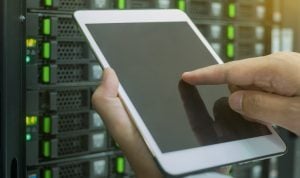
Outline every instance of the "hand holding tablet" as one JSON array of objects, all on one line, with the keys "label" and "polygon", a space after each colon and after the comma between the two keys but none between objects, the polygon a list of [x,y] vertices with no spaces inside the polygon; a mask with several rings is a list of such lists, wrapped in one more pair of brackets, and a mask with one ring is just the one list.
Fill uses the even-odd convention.
[{"label": "hand holding tablet", "polygon": [[[119,145],[129,162],[131,166],[135,173],[136,177],[141,178],[160,178],[164,177],[160,170],[153,159],[151,154],[139,133],[135,126],[131,121],[118,95],[118,79],[113,69],[108,68],[104,70],[102,81],[100,86],[96,90],[92,98],[93,105],[96,111],[101,114],[105,123],[106,127],[115,140]],[[217,173],[209,173],[201,174],[201,177],[197,174],[195,178],[209,178],[207,177],[218,178],[230,178],[226,176],[222,176],[218,173],[224,174],[228,174],[230,167],[224,167],[220,169],[216,169]],[[194,176],[189,176],[186,178],[194,178]]]},{"label": "hand holding tablet", "polygon": [[95,110],[100,113],[108,130],[117,143],[119,144],[130,163],[137,177],[150,178],[156,178],[163,177],[161,173],[153,159],[147,147],[139,133],[129,117],[118,95],[118,90],[119,82],[115,72],[109,68],[104,71],[103,76],[101,84],[97,89],[93,95],[92,100]]},{"label": "hand holding tablet", "polygon": [[[104,69],[111,66],[115,69],[121,82],[119,87],[115,84],[117,80],[113,79],[111,83],[104,79],[108,84],[97,90],[93,100],[103,118],[112,118],[106,123],[113,136],[125,150],[125,154],[135,150],[144,153],[147,165],[142,165],[137,163],[140,158],[131,158],[131,162],[142,169],[149,167],[156,168],[148,153],[147,148],[162,170],[168,175],[181,175],[231,164],[265,158],[276,155],[283,154],[286,148],[284,144],[270,125],[262,125],[243,120],[242,116],[232,111],[228,105],[228,99],[223,99],[229,95],[225,85],[214,86],[202,85],[197,87],[189,85],[181,80],[182,73],[200,67],[204,67],[215,64],[222,64],[221,60],[212,49],[208,43],[188,17],[183,12],[176,10],[147,10],[129,11],[80,11],[75,13],[75,17]],[[241,127],[235,127],[227,123],[234,123],[234,117]],[[127,142],[122,141],[121,132],[126,136],[128,135]],[[112,98],[103,100],[103,92]],[[133,145],[126,145],[134,142],[134,140],[141,144]],[[116,91],[117,87],[120,100],[116,99]],[[107,86],[113,86],[115,90],[109,91]],[[115,107],[119,112],[115,114],[111,109]],[[122,115],[126,119],[130,117],[132,121],[121,119]],[[97,99],[103,104],[97,104]],[[110,115],[106,110],[112,111]],[[123,103],[127,113],[123,107]]]}]

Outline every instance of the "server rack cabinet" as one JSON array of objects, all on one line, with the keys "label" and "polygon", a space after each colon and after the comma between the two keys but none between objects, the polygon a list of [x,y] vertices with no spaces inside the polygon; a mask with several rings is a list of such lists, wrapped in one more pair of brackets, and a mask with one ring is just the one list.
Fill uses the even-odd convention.
[{"label": "server rack cabinet", "polygon": [[98,178],[130,176],[131,173],[127,163],[114,142],[108,134],[99,115],[94,111],[90,99],[100,80],[102,71],[96,59],[90,50],[89,46],[72,16],[74,10],[87,9],[111,9],[115,7],[125,6],[121,1],[102,0],[26,0],[26,94],[27,98],[26,103],[26,115],[25,119],[26,127],[26,178]]},{"label": "server rack cabinet", "polygon": [[0,89],[1,99],[0,134],[1,138],[0,147],[0,166],[0,177],[7,178],[20,178],[25,176],[25,147],[24,136],[25,130],[23,117],[24,119],[25,79],[25,63],[24,59],[25,47],[24,43],[25,39],[25,29],[24,6],[25,2],[21,0],[2,0],[0,3],[0,35],[1,33],[0,42],[0,72],[1,84]]},{"label": "server rack cabinet", "polygon": [[[273,15],[268,9],[272,4],[272,0],[256,0],[252,1],[242,0],[104,0],[28,0],[24,1],[12,0],[2,0],[1,5],[1,68],[1,143],[6,143],[0,145],[1,153],[1,176],[11,178],[21,177],[34,178],[68,178],[87,177],[91,178],[118,177],[129,177],[133,176],[124,158],[118,150],[116,145],[106,132],[98,115],[94,112],[90,102],[90,97],[98,83],[101,72],[96,60],[72,18],[72,11],[80,9],[127,9],[156,8],[177,8],[186,12],[192,19],[220,56],[226,61],[249,57],[262,55],[270,53],[271,33],[272,22],[267,20]],[[260,163],[234,168],[235,174],[245,178],[251,177],[253,167],[258,167]],[[26,34],[22,16],[26,7]],[[244,175],[238,174],[242,168]],[[254,37],[249,41],[249,36]],[[24,51],[26,45],[26,57]],[[27,101],[23,100],[27,96]]]}]

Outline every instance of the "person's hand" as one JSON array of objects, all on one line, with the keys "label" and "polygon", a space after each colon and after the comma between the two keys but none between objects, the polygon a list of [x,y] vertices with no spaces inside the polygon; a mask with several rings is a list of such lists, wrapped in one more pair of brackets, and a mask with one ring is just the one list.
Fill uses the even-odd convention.
[{"label": "person's hand", "polygon": [[183,80],[193,85],[204,85],[229,84],[231,89],[233,92],[229,99],[229,103],[232,109],[249,118],[268,123],[276,124],[293,132],[300,136],[300,54],[294,53],[281,52],[266,56],[230,62],[225,64],[215,65],[189,72],[185,72],[182,76]]},{"label": "person's hand", "polygon": [[120,146],[121,149],[126,156],[137,177],[148,178],[158,178],[163,177],[161,173],[155,163],[147,147],[139,133],[129,117],[121,101],[118,97],[118,90],[119,82],[117,77],[115,73],[112,69],[108,68],[104,70],[101,84],[94,93],[92,98],[92,102],[95,109],[101,116],[108,130],[114,139]]}]

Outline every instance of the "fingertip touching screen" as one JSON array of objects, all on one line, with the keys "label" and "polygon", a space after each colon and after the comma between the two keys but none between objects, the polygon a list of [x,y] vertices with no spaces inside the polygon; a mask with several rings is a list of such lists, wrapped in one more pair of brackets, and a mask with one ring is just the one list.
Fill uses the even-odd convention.
[{"label": "fingertip touching screen", "polygon": [[213,86],[206,85],[198,86],[191,86],[180,79],[183,72],[215,64],[217,63],[213,56],[186,22],[149,22],[147,23],[120,23],[98,24],[87,24],[87,27],[111,67],[115,69],[121,83],[132,102],[141,116],[144,122],[163,153],[198,147],[266,135],[271,133],[266,127],[257,123],[247,121],[240,115],[231,110],[228,104],[228,97],[229,93],[227,87],[223,85]]}]

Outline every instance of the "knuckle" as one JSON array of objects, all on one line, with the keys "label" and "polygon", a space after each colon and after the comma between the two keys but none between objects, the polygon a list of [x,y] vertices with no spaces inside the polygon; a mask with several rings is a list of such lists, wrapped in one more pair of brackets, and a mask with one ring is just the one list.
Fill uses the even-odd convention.
[{"label": "knuckle", "polygon": [[274,60],[274,58],[277,59],[281,59],[285,58],[285,57],[290,55],[290,52],[276,52],[270,55],[270,58],[271,56]]},{"label": "knuckle", "polygon": [[268,56],[269,59],[273,59],[275,61],[281,62],[282,65],[282,62],[294,61],[292,60],[296,58],[298,59],[300,56],[300,54],[295,52],[277,52],[275,53],[274,53]]},{"label": "knuckle", "polygon": [[290,52],[277,52],[279,53],[275,53],[269,56],[270,60],[268,60],[271,66],[274,67],[278,68],[282,68],[286,65],[290,65],[288,64],[290,63],[292,58],[294,58],[294,54]]},{"label": "knuckle", "polygon": [[104,98],[101,94],[100,92],[95,91],[92,96],[91,100],[94,107],[98,105],[103,102]]},{"label": "knuckle", "polygon": [[300,85],[299,76],[293,74],[298,73],[300,67],[300,63],[298,62],[300,57],[300,54],[292,52],[278,52],[280,53],[275,53],[269,56],[273,60],[268,60],[269,65],[268,63],[269,72],[267,68],[262,70],[268,71],[271,80],[270,80],[272,85],[270,86],[273,88],[281,94],[288,95],[286,96],[291,96],[298,92],[300,87],[299,88]]}]

